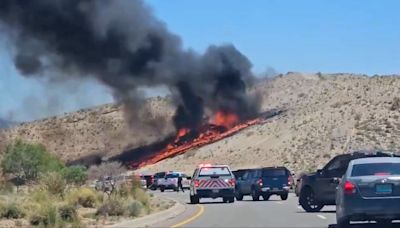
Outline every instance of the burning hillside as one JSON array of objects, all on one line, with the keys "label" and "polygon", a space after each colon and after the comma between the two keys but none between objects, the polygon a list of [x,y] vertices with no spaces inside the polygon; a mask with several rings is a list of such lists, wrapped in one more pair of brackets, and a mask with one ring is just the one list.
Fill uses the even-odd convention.
[{"label": "burning hillside", "polygon": [[150,165],[171,157],[185,153],[192,149],[216,142],[227,137],[231,136],[248,127],[259,124],[263,124],[270,118],[280,114],[283,111],[274,109],[261,114],[256,118],[241,121],[234,113],[217,112],[211,119],[204,120],[204,124],[195,130],[191,130],[183,128],[177,132],[176,136],[167,139],[161,142],[127,151],[115,157],[111,158],[111,160],[117,160],[129,165],[130,167],[135,169]]}]

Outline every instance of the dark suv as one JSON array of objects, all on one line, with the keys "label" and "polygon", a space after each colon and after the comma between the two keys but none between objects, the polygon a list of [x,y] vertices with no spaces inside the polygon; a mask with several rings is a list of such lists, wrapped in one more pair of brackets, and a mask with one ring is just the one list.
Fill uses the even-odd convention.
[{"label": "dark suv", "polygon": [[242,177],[238,177],[235,191],[235,195],[237,200],[242,200],[244,195],[251,195],[254,201],[259,200],[260,196],[262,196],[264,200],[268,200],[271,195],[279,195],[283,201],[288,198],[288,194],[290,187],[291,173],[287,168],[283,167],[265,167],[267,168],[252,169],[246,170]]},{"label": "dark suv", "polygon": [[318,212],[326,205],[335,205],[336,189],[341,178],[346,171],[350,161],[355,159],[369,157],[389,157],[396,156],[392,153],[388,153],[377,151],[359,151],[351,153],[339,155],[335,157],[326,164],[323,169],[317,170],[317,172],[304,175],[301,177],[299,189],[300,189],[299,196],[299,203],[306,212]]}]

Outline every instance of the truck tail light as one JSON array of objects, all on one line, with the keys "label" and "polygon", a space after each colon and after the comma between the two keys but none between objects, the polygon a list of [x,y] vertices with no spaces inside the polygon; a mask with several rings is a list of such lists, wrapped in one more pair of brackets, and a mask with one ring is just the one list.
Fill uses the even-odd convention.
[{"label": "truck tail light", "polygon": [[196,187],[199,187],[200,183],[200,181],[196,179],[197,180],[193,180],[194,186],[194,187],[198,188]]},{"label": "truck tail light", "polygon": [[256,183],[258,184],[256,185],[263,186],[263,182],[262,179],[258,179]]},{"label": "truck tail light", "polygon": [[349,181],[346,181],[343,188],[344,188],[344,193],[348,195],[354,194],[356,192],[356,188],[354,184]]},{"label": "truck tail light", "polygon": [[228,183],[232,186],[235,186],[236,184],[236,180],[234,179],[229,179]]}]

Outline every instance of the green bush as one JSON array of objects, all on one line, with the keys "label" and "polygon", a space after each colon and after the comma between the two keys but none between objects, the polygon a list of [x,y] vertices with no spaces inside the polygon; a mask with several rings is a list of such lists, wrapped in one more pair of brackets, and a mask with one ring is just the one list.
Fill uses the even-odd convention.
[{"label": "green bush", "polygon": [[19,179],[26,181],[32,180],[36,180],[41,173],[52,171],[60,171],[64,166],[62,162],[57,158],[53,155],[49,153],[43,145],[37,144],[33,144],[25,143],[21,141],[16,141],[16,142],[7,146],[4,157],[1,163],[1,166],[4,173],[14,175]]},{"label": "green bush", "polygon": [[50,193],[54,195],[63,195],[64,191],[66,187],[66,183],[61,174],[56,172],[50,172],[46,174],[43,174],[40,181],[43,188]]},{"label": "green bush", "polygon": [[29,221],[31,225],[36,225],[34,226],[41,225],[46,226],[53,227],[58,223],[58,219],[57,210],[55,206],[52,203],[48,202],[46,203],[37,204],[33,204],[32,203],[29,217]]},{"label": "green bush", "polygon": [[76,220],[77,218],[77,213],[76,209],[73,205],[65,204],[67,205],[63,205],[58,208],[58,213],[61,219],[65,221],[72,222]]},{"label": "green bush", "polygon": [[119,216],[123,215],[125,210],[123,204],[121,200],[114,198],[110,198],[99,207],[96,213],[96,215],[111,216]]},{"label": "green bush", "polygon": [[18,204],[14,202],[9,202],[11,203],[4,203],[0,204],[0,216],[1,218],[14,219],[22,218],[26,215],[25,214],[23,210]]},{"label": "green bush", "polygon": [[127,208],[127,210],[129,214],[129,216],[136,217],[140,215],[143,209],[143,204],[139,201],[135,200],[129,204]]},{"label": "green bush", "polygon": [[150,198],[146,191],[140,188],[135,188],[137,189],[133,189],[133,198],[136,200],[140,201],[145,207],[149,207],[150,203]]},{"label": "green bush", "polygon": [[71,167],[66,167],[61,170],[62,175],[65,180],[66,180],[68,184],[83,185],[86,181],[87,180],[86,167],[84,166],[69,166]]},{"label": "green bush", "polygon": [[93,190],[89,188],[79,188],[77,189],[72,191],[67,194],[66,198],[69,203],[73,205],[79,205],[86,208],[94,208],[96,204],[98,201],[99,197],[98,193]]}]

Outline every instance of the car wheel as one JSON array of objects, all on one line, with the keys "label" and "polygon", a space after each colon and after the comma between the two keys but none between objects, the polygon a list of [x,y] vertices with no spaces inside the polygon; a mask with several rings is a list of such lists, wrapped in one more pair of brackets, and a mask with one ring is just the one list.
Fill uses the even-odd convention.
[{"label": "car wheel", "polygon": [[160,191],[163,192],[165,191],[165,187],[164,186],[160,186]]},{"label": "car wheel", "polygon": [[254,201],[258,201],[260,197],[260,196],[255,189],[252,189],[251,196],[252,196],[252,200]]},{"label": "car wheel", "polygon": [[199,198],[195,195],[190,195],[190,203],[193,204],[198,204],[199,202]]},{"label": "car wheel", "polygon": [[281,200],[287,200],[288,198],[288,193],[285,193],[280,195]]},{"label": "car wheel", "polygon": [[270,195],[268,194],[266,194],[262,196],[263,198],[263,200],[268,201],[270,197]]},{"label": "car wheel", "polygon": [[350,225],[350,220],[347,218],[337,218],[337,228],[348,228]]},{"label": "car wheel", "polygon": [[228,199],[228,203],[234,203],[235,199],[235,197],[229,197]]},{"label": "car wheel", "polygon": [[299,202],[303,209],[307,212],[319,212],[324,206],[324,205],[317,202],[315,198],[315,195],[312,189],[310,188],[303,188],[300,193],[300,197]]},{"label": "car wheel", "polygon": [[243,199],[243,194],[242,194],[240,192],[236,193],[236,196],[235,196],[238,201],[242,201]]}]

